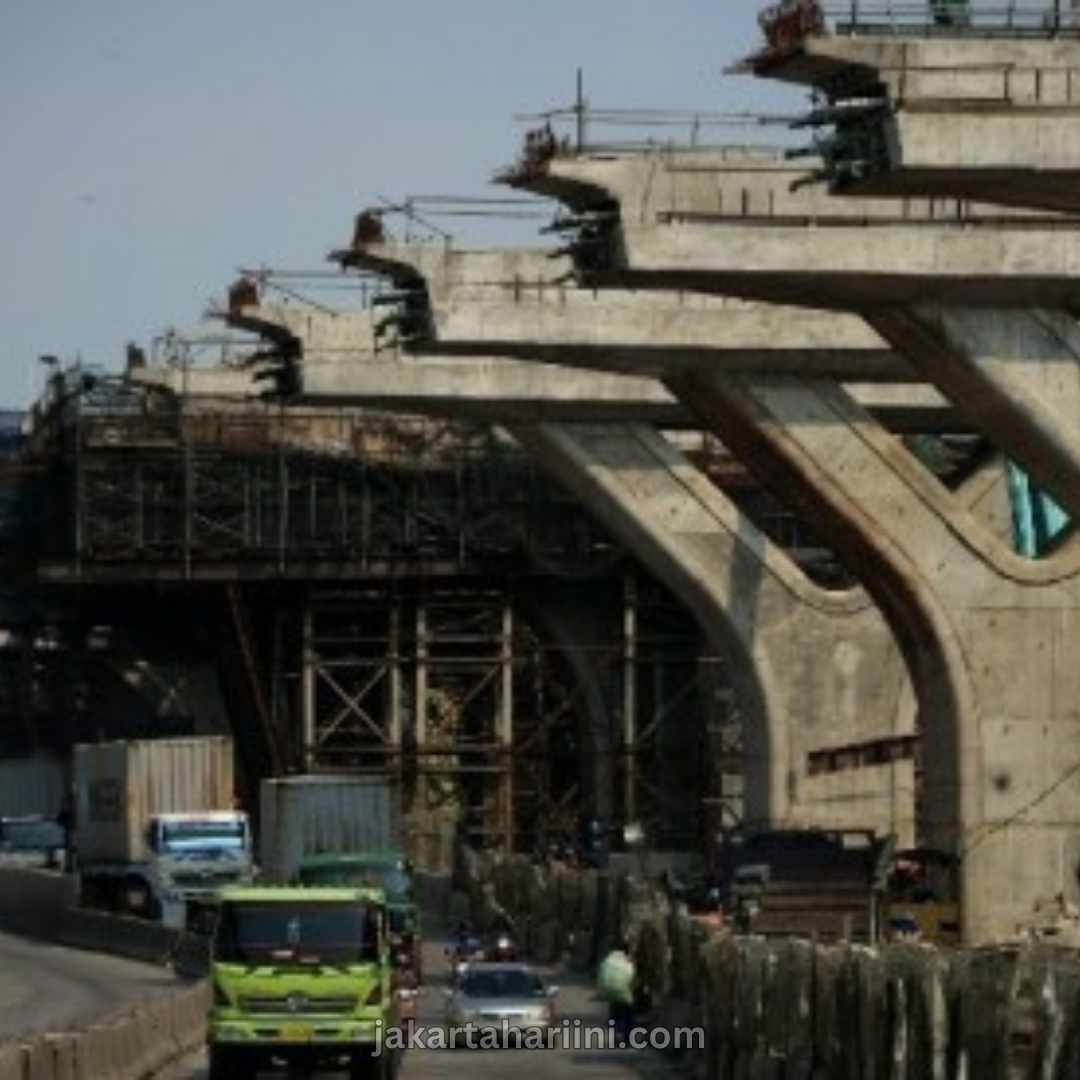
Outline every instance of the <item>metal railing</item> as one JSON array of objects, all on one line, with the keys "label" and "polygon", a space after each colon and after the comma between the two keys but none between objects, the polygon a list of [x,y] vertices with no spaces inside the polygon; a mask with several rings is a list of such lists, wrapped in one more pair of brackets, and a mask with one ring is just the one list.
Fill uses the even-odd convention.
[{"label": "metal railing", "polygon": [[[918,34],[928,36],[937,34],[983,36],[1049,37],[1080,32],[1080,6],[1073,0],[1010,0],[985,3],[974,0],[834,0],[819,5],[827,32],[852,35],[886,33],[900,35]],[[765,12],[762,17],[763,30],[770,20],[795,12],[800,4],[781,4]]]},{"label": "metal railing", "polygon": [[[495,182],[512,184],[543,173],[551,160],[593,154],[615,155],[676,154],[687,157],[697,154],[715,159],[717,155],[780,155],[790,140],[786,135],[795,116],[746,112],[725,114],[691,111],[651,109],[572,107],[552,110],[543,114],[544,126],[526,131],[516,160],[495,173]],[[748,129],[771,129],[762,139],[730,138],[722,133],[737,130],[744,136]]]}]

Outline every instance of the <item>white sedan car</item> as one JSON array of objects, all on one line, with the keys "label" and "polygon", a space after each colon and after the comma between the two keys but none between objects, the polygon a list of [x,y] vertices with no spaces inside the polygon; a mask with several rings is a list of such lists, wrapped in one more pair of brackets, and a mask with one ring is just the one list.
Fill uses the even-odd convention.
[{"label": "white sedan car", "polygon": [[546,1032],[556,1024],[553,1002],[557,989],[546,984],[537,970],[528,964],[513,962],[480,962],[468,964],[459,976],[454,987],[447,990],[445,1023],[455,1043],[490,1044],[492,1031],[497,1033],[502,1043],[511,1032],[520,1031],[519,1040],[529,1032],[541,1031]]}]

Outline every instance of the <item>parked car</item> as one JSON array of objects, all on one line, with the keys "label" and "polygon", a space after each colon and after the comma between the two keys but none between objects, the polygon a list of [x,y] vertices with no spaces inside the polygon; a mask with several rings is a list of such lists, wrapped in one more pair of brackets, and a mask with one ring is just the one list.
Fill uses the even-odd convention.
[{"label": "parked car", "polygon": [[475,1045],[490,1041],[490,1031],[500,1036],[513,1031],[546,1031],[556,1025],[553,1002],[558,988],[546,984],[540,973],[530,965],[522,963],[475,962],[469,964],[460,975],[454,987],[447,990],[445,1022],[455,1043],[473,1039]]},{"label": "parked car", "polygon": [[56,819],[35,815],[0,818],[0,855],[5,863],[59,868],[63,866],[66,843],[65,830]]}]

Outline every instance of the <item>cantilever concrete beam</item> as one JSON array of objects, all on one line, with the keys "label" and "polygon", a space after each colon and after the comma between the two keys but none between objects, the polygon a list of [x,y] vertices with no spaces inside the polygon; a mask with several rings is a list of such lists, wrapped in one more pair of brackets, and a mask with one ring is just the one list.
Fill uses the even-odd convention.
[{"label": "cantilever concrete beam", "polygon": [[1010,309],[1080,309],[1080,229],[1044,221],[1023,227],[983,226],[960,230],[938,226],[787,226],[736,221],[704,224],[683,221],[664,225],[624,225],[619,232],[621,260],[585,273],[586,283],[611,287],[698,291],[785,304],[850,311],[923,304],[964,305]]},{"label": "cantilever concrete beam", "polygon": [[584,346],[609,370],[656,376],[680,365],[692,368],[707,362],[733,370],[777,370],[866,382],[913,383],[921,380],[912,367],[857,316],[756,303],[698,293],[658,292],[607,289],[595,293],[570,282],[575,267],[570,259],[532,250],[481,251],[389,242],[350,250],[350,264],[423,288],[434,332],[418,351],[478,356],[480,342],[489,356],[514,357],[523,346],[528,358],[574,365],[574,353]]},{"label": "cantilever concrete beam", "polygon": [[511,186],[560,199],[570,212],[565,224],[578,277],[593,287],[682,290],[800,306],[855,311],[879,306],[928,302],[1067,309],[1080,305],[1080,241],[1076,223],[1057,214],[1012,210],[960,200],[833,198],[817,187],[792,188],[807,169],[768,151],[736,156],[684,152],[559,155],[506,174]]},{"label": "cantilever concrete beam", "polygon": [[[572,373],[557,366],[511,360],[501,361],[484,354],[446,359],[440,355],[374,356],[355,353],[302,361],[299,368],[301,385],[292,403],[308,407],[367,408],[423,413],[496,424],[554,422],[645,422],[672,429],[698,426],[694,417],[657,379],[583,370]],[[872,384],[846,384],[856,400],[892,431],[912,433],[961,432],[966,424],[931,387]],[[127,377],[133,384],[156,387],[182,397],[248,401],[261,400],[268,391],[256,368],[209,368],[182,370],[171,367],[150,367],[133,370]]]},{"label": "cantilever concrete beam", "polygon": [[[432,336],[407,347],[418,371],[437,369],[436,357],[452,356],[463,363],[462,381],[470,366],[505,358],[657,378],[710,365],[731,373],[757,371],[839,379],[892,429],[962,431],[968,423],[894,351],[884,347],[881,338],[858,317],[691,294],[615,291],[591,292],[566,284],[570,261],[529,250],[477,251],[385,242],[354,249],[347,254],[352,265],[382,273],[423,292]],[[303,394],[367,395],[373,380],[356,365],[347,370],[313,365],[310,356],[303,374]],[[387,381],[387,391],[407,385],[404,380]]]},{"label": "cantilever concrete beam", "polygon": [[917,196],[889,199],[852,195],[837,200],[821,185],[807,182],[812,174],[824,168],[824,159],[813,154],[791,161],[788,150],[761,148],[660,148],[638,152],[602,151],[558,154],[550,158],[520,161],[501,175],[507,185],[562,202],[567,211],[552,224],[602,228],[615,213],[626,226],[680,221],[788,225],[878,226],[929,225],[963,229],[1002,222],[1060,222],[1060,215],[1007,208],[992,201]]},{"label": "cantilever concrete beam", "polygon": [[[293,402],[308,406],[365,407],[407,412],[421,412],[494,423],[556,419],[583,421],[643,421],[673,428],[686,426],[692,421],[688,413],[656,380],[595,372],[564,372],[555,368],[481,357],[457,360],[366,353],[358,347],[329,359],[317,355],[300,363],[301,387]],[[251,400],[268,392],[256,369],[205,369],[184,373],[172,368],[145,368],[130,373],[131,382],[165,388],[176,394]]]},{"label": "cantilever concrete beam", "polygon": [[[1075,517],[1080,517],[1080,347],[1071,313],[1080,306],[1080,230],[1057,215],[988,216],[953,206],[959,216],[952,226],[907,221],[908,202],[898,206],[893,224],[877,219],[858,225],[825,215],[796,225],[784,214],[772,211],[749,217],[739,206],[729,215],[713,212],[705,224],[697,206],[662,193],[666,185],[649,184],[657,165],[649,157],[609,160],[557,157],[514,179],[517,186],[541,190],[554,181],[572,187],[578,217],[607,207],[601,249],[577,250],[582,277],[596,287],[715,292],[778,302],[840,307],[857,313],[947,397],[962,406],[974,425],[1031,473]],[[717,181],[724,195],[745,191],[753,170],[744,163],[730,180]],[[775,195],[777,169],[767,161],[760,174],[764,189]]]},{"label": "cantilever concrete beam", "polygon": [[940,36],[883,32],[867,11],[862,22],[794,39],[785,47],[765,49],[742,66],[760,77],[795,83],[819,90],[819,105],[808,110],[804,123],[820,128],[816,143],[829,146],[829,161],[820,171],[835,193],[862,196],[937,196],[964,198],[1076,215],[1080,200],[1080,91],[1074,75],[1080,67],[1080,43],[1074,37]]}]

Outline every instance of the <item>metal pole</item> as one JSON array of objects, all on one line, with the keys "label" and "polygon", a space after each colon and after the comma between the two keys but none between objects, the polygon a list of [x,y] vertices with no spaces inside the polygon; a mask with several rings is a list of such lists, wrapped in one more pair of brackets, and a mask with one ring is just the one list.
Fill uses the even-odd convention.
[{"label": "metal pole", "polygon": [[503,603],[500,651],[500,687],[497,741],[500,769],[500,784],[503,807],[502,822],[506,854],[513,852],[515,831],[514,808],[514,666],[513,659],[514,618],[511,606],[508,600]]},{"label": "metal pole", "polygon": [[583,78],[582,69],[578,68],[576,78],[576,98],[574,110],[576,119],[576,135],[577,151],[580,152],[584,149],[586,132],[585,121],[586,104],[584,99]]},{"label": "metal pole", "polygon": [[388,648],[388,738],[395,783],[400,790],[403,759],[402,732],[402,704],[400,602],[395,596],[391,602]]},{"label": "metal pole", "polygon": [[427,739],[427,717],[429,686],[429,639],[426,603],[423,597],[418,597],[415,618],[415,659],[413,715],[415,767],[411,803],[414,825],[420,834],[415,837],[415,859],[422,865],[429,865],[431,858],[429,851],[431,846],[429,812],[434,804],[433,791],[434,783],[428,767],[428,757],[425,751]]},{"label": "metal pole", "polygon": [[626,824],[634,823],[637,816],[636,710],[637,706],[636,679],[637,645],[637,594],[636,581],[632,572],[627,575],[624,602],[624,647],[623,710],[624,790],[624,820]]},{"label": "metal pole", "polygon": [[314,617],[309,599],[305,604],[302,619],[301,709],[301,727],[302,737],[301,756],[305,772],[313,772],[316,764],[316,727],[315,718],[316,652],[314,642]]},{"label": "metal pole", "polygon": [[414,719],[418,765],[417,775],[422,775],[424,766],[423,751],[428,739],[428,662],[429,658],[428,625],[428,610],[421,598],[416,606],[416,703]]}]

